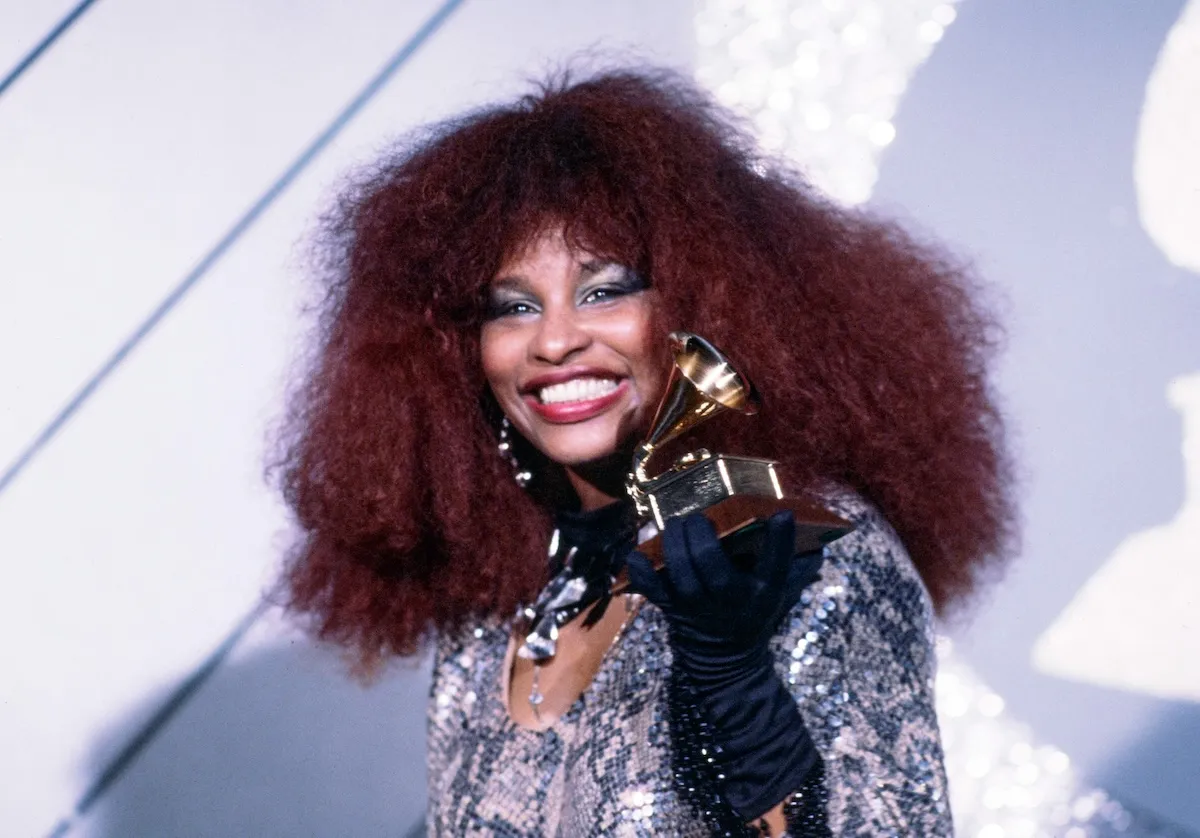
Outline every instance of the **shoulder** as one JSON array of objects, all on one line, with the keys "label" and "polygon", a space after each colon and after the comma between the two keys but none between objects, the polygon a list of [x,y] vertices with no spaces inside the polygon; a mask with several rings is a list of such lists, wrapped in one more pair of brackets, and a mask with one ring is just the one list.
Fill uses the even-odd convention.
[{"label": "shoulder", "polygon": [[854,525],[854,530],[826,547],[825,578],[834,577],[842,586],[849,604],[873,604],[877,617],[933,627],[933,610],[931,598],[904,544],[878,507],[851,489],[838,486],[824,488],[816,498],[829,509]]},{"label": "shoulder", "polygon": [[900,538],[876,505],[845,487],[823,490],[817,499],[829,509],[852,523],[856,529],[826,547],[820,578],[807,588],[781,627],[777,650],[790,684],[836,682],[867,692],[903,683],[918,694],[928,690],[936,667],[934,651],[934,616],[931,599]]}]

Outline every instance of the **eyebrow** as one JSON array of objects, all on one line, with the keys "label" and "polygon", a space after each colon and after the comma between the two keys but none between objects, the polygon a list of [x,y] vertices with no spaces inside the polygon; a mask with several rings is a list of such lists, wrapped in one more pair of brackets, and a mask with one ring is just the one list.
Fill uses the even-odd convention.
[{"label": "eyebrow", "polygon": [[487,289],[489,293],[497,291],[507,291],[511,290],[516,291],[529,289],[528,282],[523,277],[509,275],[497,278],[488,284]]},{"label": "eyebrow", "polygon": [[603,259],[591,259],[580,263],[581,272],[585,274],[596,274],[607,268],[617,264],[616,261]]},{"label": "eyebrow", "polygon": [[[529,289],[529,282],[524,276],[517,274],[510,274],[495,278],[488,285],[489,292],[496,291],[525,290]],[[596,258],[587,260],[580,263],[580,271],[587,278],[615,266],[620,266],[620,263],[614,260]]]}]

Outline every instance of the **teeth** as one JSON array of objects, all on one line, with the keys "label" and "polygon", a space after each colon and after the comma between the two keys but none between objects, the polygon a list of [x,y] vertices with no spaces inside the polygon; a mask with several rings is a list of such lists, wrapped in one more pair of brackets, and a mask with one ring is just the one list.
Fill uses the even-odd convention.
[{"label": "teeth", "polygon": [[614,391],[618,386],[617,382],[611,379],[591,378],[577,378],[568,381],[542,388],[538,394],[540,401],[547,404],[596,399]]}]

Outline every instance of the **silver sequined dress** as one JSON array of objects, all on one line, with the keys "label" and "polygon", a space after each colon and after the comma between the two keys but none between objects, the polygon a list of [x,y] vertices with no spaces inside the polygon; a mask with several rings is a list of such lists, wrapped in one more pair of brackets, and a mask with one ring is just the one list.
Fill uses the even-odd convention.
[{"label": "silver sequined dress", "polygon": [[[429,716],[429,836],[704,836],[707,829],[677,793],[672,778],[666,692],[671,656],[662,612],[646,603],[605,657],[592,684],[557,723],[542,733],[518,727],[509,719],[500,690],[511,625],[498,619],[438,640]],[[952,830],[933,694],[935,661],[930,600],[903,546],[879,512],[858,498],[844,493],[826,498],[831,509],[857,524],[857,530],[829,547],[821,578],[807,590],[773,640],[777,670],[791,690],[825,765],[830,828],[835,836],[950,836]]]}]

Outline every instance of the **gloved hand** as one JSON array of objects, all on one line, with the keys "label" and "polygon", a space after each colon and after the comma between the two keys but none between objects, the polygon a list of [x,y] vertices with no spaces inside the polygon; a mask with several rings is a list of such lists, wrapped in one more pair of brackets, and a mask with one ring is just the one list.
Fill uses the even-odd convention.
[{"label": "gloved hand", "polygon": [[818,578],[823,556],[818,552],[794,556],[794,520],[790,511],[775,514],[763,525],[761,543],[748,562],[727,554],[708,519],[699,514],[668,520],[662,534],[665,568],[655,573],[646,557],[634,551],[627,559],[630,587],[662,610],[667,619],[675,665],[687,677],[721,747],[726,799],[747,820],[759,817],[800,786],[819,759],[790,693],[775,673],[769,643],[782,618],[798,600],[804,588]]}]

